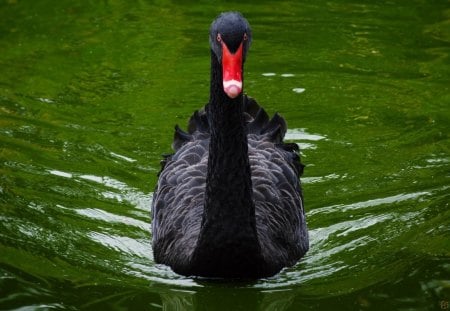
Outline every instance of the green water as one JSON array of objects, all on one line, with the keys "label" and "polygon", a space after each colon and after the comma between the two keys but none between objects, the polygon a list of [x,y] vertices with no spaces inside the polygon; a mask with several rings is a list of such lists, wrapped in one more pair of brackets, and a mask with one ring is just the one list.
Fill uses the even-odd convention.
[{"label": "green water", "polygon": [[[0,0],[0,309],[43,310],[47,309],[140,310],[449,310],[450,292],[450,3],[446,1],[279,1],[230,2],[214,1],[38,1]],[[276,276],[252,283],[213,283],[182,277],[153,262],[150,229],[150,204],[161,154],[169,152],[174,124],[185,126],[189,115],[208,101],[209,67],[208,27],[218,12],[232,9],[242,11],[253,27],[253,42],[246,64],[246,92],[258,100],[270,114],[280,112],[289,124],[288,139],[300,144],[306,169],[303,181],[312,248],[302,261]]]}]

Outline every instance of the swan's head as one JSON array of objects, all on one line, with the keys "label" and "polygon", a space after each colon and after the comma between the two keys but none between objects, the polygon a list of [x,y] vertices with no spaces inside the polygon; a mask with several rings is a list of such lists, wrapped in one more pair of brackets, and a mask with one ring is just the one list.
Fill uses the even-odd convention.
[{"label": "swan's head", "polygon": [[251,42],[251,29],[246,19],[239,12],[226,12],[218,16],[213,22],[210,29],[210,45],[219,62],[222,66],[224,92],[231,98],[236,98],[242,91],[242,78],[243,64],[245,60],[247,51]]}]

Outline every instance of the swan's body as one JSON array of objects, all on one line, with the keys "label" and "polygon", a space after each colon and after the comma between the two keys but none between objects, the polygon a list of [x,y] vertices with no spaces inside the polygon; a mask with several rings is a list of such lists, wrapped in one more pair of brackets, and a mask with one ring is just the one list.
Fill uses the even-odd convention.
[{"label": "swan's body", "polygon": [[[153,201],[153,249],[156,262],[168,265],[177,273],[190,276],[237,278],[256,278],[274,275],[284,267],[293,265],[307,252],[309,245],[299,178],[303,168],[299,161],[297,144],[286,144],[282,142],[286,129],[285,120],[276,114],[270,121],[264,110],[253,100],[242,94],[242,74],[234,72],[232,68],[242,70],[251,36],[250,29],[245,19],[239,13],[224,13],[211,25],[211,57],[212,61],[211,92],[209,104],[200,112],[195,112],[189,123],[189,133],[184,133],[177,126],[173,146],[176,153],[164,159]],[[232,70],[228,72],[229,54]]]}]

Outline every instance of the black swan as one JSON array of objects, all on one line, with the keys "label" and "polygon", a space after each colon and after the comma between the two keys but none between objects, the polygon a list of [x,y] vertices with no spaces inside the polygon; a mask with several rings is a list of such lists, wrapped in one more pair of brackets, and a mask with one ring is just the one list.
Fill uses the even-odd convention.
[{"label": "black swan", "polygon": [[239,12],[229,12],[220,14],[210,27],[211,69],[210,100],[203,110],[194,112],[190,119],[187,133],[176,126],[173,146],[175,153],[164,158],[152,204],[152,223],[154,262],[170,266],[174,272],[187,276],[198,276],[212,278],[243,278],[252,279],[272,276],[285,267],[295,264],[308,250],[309,242],[299,178],[303,170],[296,144],[282,143],[287,128],[285,120],[276,113],[270,121],[266,112],[252,99],[243,94],[243,66],[252,37],[249,23]]}]

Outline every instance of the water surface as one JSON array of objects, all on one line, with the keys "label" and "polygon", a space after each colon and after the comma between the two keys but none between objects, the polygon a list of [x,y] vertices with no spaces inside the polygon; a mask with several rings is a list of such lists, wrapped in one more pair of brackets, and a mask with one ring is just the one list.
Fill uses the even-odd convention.
[{"label": "water surface", "polygon": [[[450,130],[450,7],[447,1],[386,1],[368,2],[334,1],[226,2],[110,1],[92,2],[8,0],[0,4],[0,309],[65,309],[208,310],[393,309],[436,310],[447,308],[450,297],[450,213],[449,208]],[[254,39],[246,65],[246,91],[271,114],[278,112],[285,117],[290,128],[286,139],[300,144],[306,169],[303,181],[312,248],[303,260],[274,277],[250,283],[207,282],[179,276],[152,261],[150,206],[161,154],[169,152],[175,123],[185,127],[190,114],[208,101],[209,73],[208,27],[218,12],[231,9],[242,11],[252,25]]]}]

